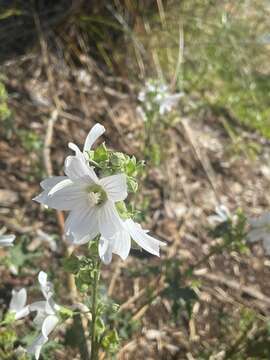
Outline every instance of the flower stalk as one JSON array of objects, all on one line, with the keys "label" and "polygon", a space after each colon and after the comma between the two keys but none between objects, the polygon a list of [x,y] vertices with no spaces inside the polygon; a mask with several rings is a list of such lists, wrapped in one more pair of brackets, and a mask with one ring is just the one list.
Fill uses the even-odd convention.
[{"label": "flower stalk", "polygon": [[99,258],[97,258],[95,266],[93,282],[92,289],[92,302],[91,311],[92,315],[91,334],[91,355],[90,360],[98,360],[98,351],[99,349],[97,336],[96,331],[97,308],[98,302],[98,289],[100,274],[100,263],[101,263]]}]

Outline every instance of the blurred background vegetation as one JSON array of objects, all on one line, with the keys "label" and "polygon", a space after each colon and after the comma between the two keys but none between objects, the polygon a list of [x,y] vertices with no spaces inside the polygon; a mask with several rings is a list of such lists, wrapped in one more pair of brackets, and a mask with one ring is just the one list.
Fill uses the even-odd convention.
[{"label": "blurred background vegetation", "polygon": [[[214,1],[210,0],[132,1],[127,0],[103,1],[73,1],[69,0],[49,1],[0,1],[0,61],[6,60],[25,53],[36,44],[38,37],[36,17],[49,40],[50,47],[57,49],[57,42],[64,41],[71,52],[77,47],[74,31],[80,32],[89,47],[91,56],[102,62],[108,73],[125,77],[138,84],[146,77],[156,77],[163,78],[176,90],[185,92],[188,96],[188,101],[182,108],[183,114],[192,113],[195,117],[206,111],[224,116],[226,124],[224,124],[231,137],[237,135],[231,127],[235,124],[257,130],[266,137],[270,137],[270,118],[269,99],[270,85],[269,76],[270,34],[268,22],[269,14],[269,4],[267,0],[241,0],[234,2],[226,0]],[[6,110],[1,100],[1,111],[6,117]],[[5,97],[1,90],[1,99]]]}]

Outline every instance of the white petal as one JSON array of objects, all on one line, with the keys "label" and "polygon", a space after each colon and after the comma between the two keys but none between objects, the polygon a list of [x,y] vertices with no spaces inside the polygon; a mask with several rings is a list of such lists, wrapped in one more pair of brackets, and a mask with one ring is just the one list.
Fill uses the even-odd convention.
[{"label": "white petal", "polygon": [[111,262],[112,258],[112,245],[109,241],[102,237],[101,236],[99,243],[99,255],[103,263],[107,265]]},{"label": "white petal", "polygon": [[[43,191],[40,195],[33,199],[34,200],[49,207],[59,210],[70,210],[76,207],[80,207],[81,203],[85,201],[85,185],[83,186],[81,182],[77,181],[78,182],[73,182],[66,179],[61,182],[57,183],[53,189]],[[51,195],[48,194],[51,192]]]},{"label": "white petal", "polygon": [[23,288],[18,291],[18,293],[16,290],[12,290],[12,296],[11,301],[9,307],[9,309],[14,311],[16,312],[21,310],[25,307],[27,299],[27,293],[25,288]]},{"label": "white petal", "polygon": [[118,255],[124,260],[128,257],[130,251],[131,245],[131,239],[129,234],[126,230],[122,229],[124,230],[118,232],[114,237],[112,252]]},{"label": "white petal", "polygon": [[47,300],[46,302],[45,309],[46,313],[49,315],[55,315],[57,311],[57,310],[59,307],[54,301],[51,295]]},{"label": "white petal", "polygon": [[44,311],[45,313],[46,302],[48,301],[43,300],[41,301],[37,301],[29,305],[30,309],[31,312],[38,311]]},{"label": "white petal", "polygon": [[76,155],[80,160],[85,161],[85,159],[83,153],[82,153],[77,145],[71,142],[68,145],[68,147],[74,151]]},{"label": "white petal", "polygon": [[109,245],[109,241],[103,237],[101,237],[99,241],[98,252],[99,250],[99,256],[102,257],[103,257],[107,250]]},{"label": "white petal", "polygon": [[45,338],[47,338],[49,334],[53,331],[59,321],[58,317],[54,315],[51,315],[47,316],[43,323],[42,328],[42,333]]},{"label": "white petal", "polygon": [[114,234],[121,230],[122,228],[121,220],[119,216],[115,207],[114,203],[108,200],[103,206],[99,207],[98,217],[99,231],[102,236],[107,239],[109,239],[114,236]]},{"label": "white petal", "polygon": [[38,301],[33,303],[29,305],[29,308],[31,312],[37,312],[37,314],[33,321],[37,327],[41,328],[43,323],[45,319],[48,315],[55,315],[57,306],[53,300],[51,296],[47,301]]},{"label": "white petal", "polygon": [[47,273],[43,272],[45,271],[40,271],[38,275],[38,280],[41,286],[42,287],[46,287],[47,283],[47,277],[48,279]]},{"label": "white petal", "polygon": [[219,216],[221,220],[225,222],[231,215],[230,216],[230,212],[227,207],[223,205],[220,205],[216,207],[216,212],[218,216]]},{"label": "white petal", "polygon": [[99,232],[98,223],[98,210],[96,207],[92,207],[85,205],[75,210],[71,211],[65,223],[65,232],[69,238],[70,241],[75,244],[83,244],[93,239],[97,236]]},{"label": "white petal", "polygon": [[58,183],[68,178],[65,176],[52,176],[54,177],[49,177],[43,180],[40,184],[40,185],[44,190],[48,190],[55,186]]},{"label": "white petal", "polygon": [[41,271],[40,272],[38,276],[38,280],[40,284],[41,292],[42,290],[43,295],[47,301],[53,294],[53,286],[51,282],[47,281],[47,275],[45,272]]},{"label": "white petal", "polygon": [[160,246],[166,245],[165,243],[158,240],[149,235],[142,229],[140,225],[134,222],[130,219],[129,219],[124,222],[124,225],[126,229],[129,233],[132,238],[138,245],[151,254],[159,256],[159,250]]},{"label": "white petal", "polygon": [[48,196],[50,196],[57,192],[66,188],[70,188],[73,184],[73,182],[68,178],[67,178],[63,180],[54,185],[49,191],[48,194]]},{"label": "white petal", "polygon": [[27,352],[30,354],[34,354],[35,355],[35,359],[38,360],[39,358],[42,346],[48,341],[48,338],[45,338],[42,334],[38,336],[31,345],[27,348]]},{"label": "white petal", "polygon": [[30,312],[29,306],[26,306],[20,310],[16,312],[15,316],[15,320],[18,320],[23,318],[27,316]]},{"label": "white petal", "polygon": [[77,156],[68,156],[65,161],[65,165],[64,170],[65,174],[72,180],[79,180],[83,181],[87,184],[90,184],[94,182],[97,183],[99,181],[93,169],[94,168],[89,167],[85,159]]},{"label": "white petal", "polygon": [[45,319],[48,315],[45,310],[47,301],[38,301],[29,305],[29,308],[31,312],[38,312],[33,320],[33,321],[36,327],[41,329],[44,321]]},{"label": "white petal", "polygon": [[13,243],[15,239],[15,235],[0,235],[0,246],[8,247],[9,246],[13,246]]},{"label": "white petal", "polygon": [[125,174],[117,174],[100,179],[100,185],[103,187],[107,194],[109,199],[115,202],[124,200],[127,196],[127,185],[126,178]]},{"label": "white petal", "polygon": [[83,152],[88,151],[92,148],[93,143],[105,132],[105,129],[101,124],[97,123],[91,129],[86,138],[83,150]]}]

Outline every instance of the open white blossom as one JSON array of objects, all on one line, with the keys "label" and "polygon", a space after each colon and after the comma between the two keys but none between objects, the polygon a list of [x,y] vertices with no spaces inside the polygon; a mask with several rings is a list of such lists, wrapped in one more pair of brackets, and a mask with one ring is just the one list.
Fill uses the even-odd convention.
[{"label": "open white blossom", "polygon": [[[124,174],[119,174],[106,177],[99,179],[92,168],[88,164],[83,154],[75,144],[70,144],[70,146],[76,153],[76,155],[67,157],[64,169],[66,176],[62,177],[53,177],[44,180],[41,184],[44,190],[41,194],[34,199],[39,202],[52,208],[60,210],[69,210],[70,213],[65,223],[65,231],[68,237],[76,244],[83,244],[93,239],[99,234],[108,238],[114,235],[121,226],[120,222],[120,218],[115,207],[115,202],[124,200],[127,196],[127,189],[126,178]],[[101,133],[101,125],[97,124],[92,129],[88,135],[84,147],[84,151],[90,150],[93,142]]]},{"label": "open white blossom", "polygon": [[100,124],[96,124],[90,131],[86,139],[83,151],[83,154],[75,144],[69,144],[69,147],[75,151],[75,155],[67,158],[65,162],[65,172],[66,176],[49,178],[44,180],[40,186],[45,190],[33,200],[35,200],[54,209],[71,211],[65,222],[65,232],[70,241],[75,244],[83,244],[93,239],[100,234],[101,236],[100,255],[104,262],[108,263],[111,256],[105,256],[105,254],[117,253],[123,260],[127,257],[130,249],[131,237],[142,247],[153,254],[159,255],[159,247],[163,243],[151,237],[130,219],[123,221],[118,214],[115,203],[125,200],[127,196],[127,186],[125,174],[118,174],[105,177],[99,179],[95,173],[93,168],[89,166],[86,155],[95,141],[105,130]]},{"label": "open white blossom", "polygon": [[25,288],[23,288],[18,291],[14,290],[12,292],[12,296],[9,307],[9,312],[13,313],[15,316],[15,320],[18,320],[23,318],[29,314],[30,313],[29,306],[26,306],[27,298],[27,293]]},{"label": "open white blossom", "polygon": [[15,235],[0,235],[0,246],[6,247],[11,246],[13,246],[13,243],[15,239]]},{"label": "open white blossom", "polygon": [[262,243],[267,255],[270,255],[270,212],[268,212],[256,218],[250,218],[249,217],[248,222],[250,226],[250,230],[247,236],[247,241],[252,243],[255,242],[262,240]]},{"label": "open white blossom", "polygon": [[232,218],[232,216],[228,208],[224,205],[217,205],[215,209],[215,215],[212,215],[208,217],[208,222],[209,220],[210,224],[222,223],[227,221]]},{"label": "open white blossom", "polygon": [[45,300],[32,303],[29,307],[31,312],[38,312],[34,319],[34,323],[41,332],[40,334],[28,348],[27,351],[30,354],[34,354],[36,359],[39,359],[40,354],[42,346],[48,341],[48,337],[53,330],[59,322],[58,311],[60,310],[60,306],[55,303],[52,297],[53,295],[53,288],[51,283],[47,279],[47,275],[45,272],[41,271],[38,276],[39,281],[41,290],[45,299]]}]

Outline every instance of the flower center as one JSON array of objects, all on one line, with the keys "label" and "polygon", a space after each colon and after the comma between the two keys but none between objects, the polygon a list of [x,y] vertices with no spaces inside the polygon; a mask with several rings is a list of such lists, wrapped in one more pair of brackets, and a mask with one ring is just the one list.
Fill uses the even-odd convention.
[{"label": "flower center", "polygon": [[103,188],[99,185],[95,185],[97,184],[87,187],[87,193],[89,201],[91,205],[91,206],[102,205],[106,200],[107,202],[107,195]]}]

